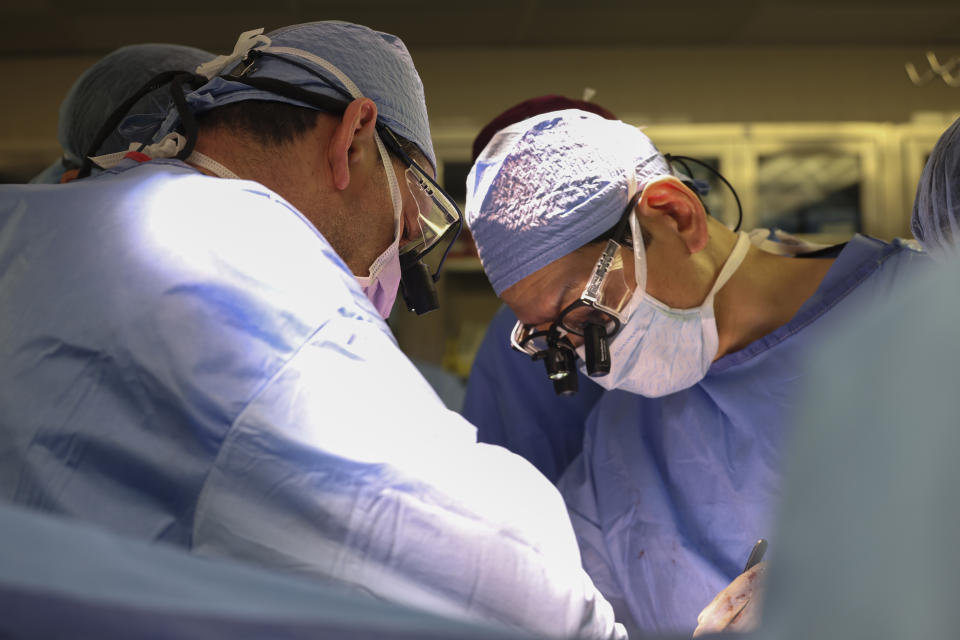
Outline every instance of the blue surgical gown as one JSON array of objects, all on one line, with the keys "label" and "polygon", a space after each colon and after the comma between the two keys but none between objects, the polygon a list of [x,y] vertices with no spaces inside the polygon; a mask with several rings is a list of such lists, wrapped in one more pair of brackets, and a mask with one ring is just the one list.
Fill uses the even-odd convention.
[{"label": "blue surgical gown", "polygon": [[[586,375],[579,375],[579,391],[571,396],[560,396],[555,393],[542,364],[511,348],[509,339],[517,318],[508,307],[502,305],[493,318],[478,350],[468,379],[462,414],[477,427],[478,441],[502,446],[526,458],[552,481],[556,482],[567,467],[581,453],[586,419],[604,391]],[[780,255],[813,254],[825,249],[824,245],[815,245],[801,241],[778,230],[755,229],[750,234],[753,244],[764,250]]]},{"label": "blue surgical gown", "polygon": [[623,631],[581,567],[577,544],[559,492],[527,462],[501,448],[476,443],[474,428],[444,406],[399,349],[387,328],[331,246],[295,208],[260,183],[207,177],[177,160],[157,160],[138,165],[132,159],[101,175],[67,184],[0,187],[0,404],[0,498],[45,511],[70,515],[132,537],[181,545],[210,556],[227,556],[311,576],[402,603],[461,618],[496,621],[550,635],[616,636]]},{"label": "blue surgical gown", "polygon": [[468,379],[462,413],[464,417],[476,426],[478,441],[503,446],[529,460],[551,481],[556,482],[566,468],[581,452],[586,417],[603,392],[602,388],[584,375],[579,375],[579,391],[571,396],[557,396],[542,363],[532,361],[529,356],[510,348],[509,339],[517,318],[508,307],[502,306],[491,321],[477,354]]},{"label": "blue surgical gown", "polygon": [[587,571],[627,624],[645,630],[689,632],[695,628],[698,612],[741,571],[756,539],[768,537],[773,548],[778,542],[771,534],[771,521],[780,491],[781,461],[788,426],[798,410],[798,398],[803,386],[802,358],[837,327],[870,315],[898,284],[928,267],[928,257],[896,242],[892,245],[858,235],[842,249],[815,294],[809,298],[790,322],[744,348],[716,360],[700,384],[657,400],[617,390],[605,393],[588,418],[583,452],[558,483],[568,504]]}]

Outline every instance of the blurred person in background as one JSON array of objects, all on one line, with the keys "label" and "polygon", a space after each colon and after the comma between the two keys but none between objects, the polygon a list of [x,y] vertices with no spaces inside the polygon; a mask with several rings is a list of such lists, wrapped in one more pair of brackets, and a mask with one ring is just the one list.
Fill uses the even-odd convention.
[{"label": "blurred person in background", "polygon": [[960,119],[957,119],[939,138],[926,163],[919,181],[912,212],[911,225],[914,236],[936,261],[945,262],[956,255],[956,243],[960,236]]},{"label": "blurred person in background", "polygon": [[[34,184],[50,184],[62,182],[75,178],[87,154],[101,155],[126,150],[130,141],[116,131],[112,132],[97,149],[89,149],[101,127],[112,113],[130,96],[152,78],[165,71],[190,70],[214,58],[214,54],[188,46],[150,43],[124,46],[108,54],[81,74],[71,87],[60,105],[57,136],[64,155],[30,181]],[[130,115],[149,114],[164,111],[170,101],[169,87],[162,87],[141,98],[129,110]]]},{"label": "blurred person in background", "polygon": [[804,381],[791,422],[794,426],[784,472],[784,491],[773,538],[763,623],[755,638],[786,640],[813,638],[874,638],[885,639],[953,637],[960,622],[954,595],[960,591],[960,559],[955,541],[960,537],[960,512],[950,506],[956,499],[960,403],[955,372],[960,350],[956,327],[960,326],[960,297],[954,294],[960,277],[960,262],[949,256],[928,273],[916,274],[868,313],[850,317],[804,357],[802,367]]}]

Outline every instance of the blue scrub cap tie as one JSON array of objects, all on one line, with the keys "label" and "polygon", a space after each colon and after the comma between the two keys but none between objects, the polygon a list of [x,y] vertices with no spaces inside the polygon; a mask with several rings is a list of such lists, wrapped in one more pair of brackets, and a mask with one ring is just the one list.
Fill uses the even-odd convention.
[{"label": "blue scrub cap tie", "polygon": [[[181,45],[152,43],[126,46],[118,49],[105,56],[81,74],[71,87],[60,106],[58,125],[58,138],[66,163],[79,167],[101,126],[120,104],[153,77],[165,71],[194,68],[214,58],[214,54],[198,49]],[[165,111],[170,100],[169,88],[164,87],[146,95],[131,108],[129,114],[145,114]],[[61,159],[57,161],[31,181],[37,183],[57,183],[67,167]],[[108,154],[126,150],[129,141],[115,131],[100,146],[97,154]]]},{"label": "blue scrub cap tie", "polygon": [[934,259],[943,261],[956,253],[956,244],[960,239],[960,119],[957,119],[940,137],[927,161],[919,181],[912,212],[911,227],[915,237]]},{"label": "blue scrub cap tie", "polygon": [[615,225],[632,195],[655,177],[673,174],[667,162],[647,136],[631,125],[579,110],[564,110],[536,116],[507,127],[494,135],[472,168],[467,181],[466,219],[477,246],[482,265],[497,295],[528,275],[583,246]]},{"label": "blue scrub cap tie", "polygon": [[[253,77],[265,77],[296,85],[303,89],[344,101],[346,95],[370,98],[378,107],[378,119],[396,134],[414,143],[436,170],[436,160],[434,155],[422,83],[407,49],[400,38],[359,25],[338,21],[322,21],[290,26],[262,35],[262,29],[242,33],[233,52],[196,69],[197,73],[212,78],[209,82],[186,95],[186,101],[195,113],[246,100],[274,101],[315,109],[312,105],[238,82],[226,80],[220,76],[229,74],[250,50],[272,53],[258,59]],[[180,119],[176,110],[170,110],[153,139],[158,141],[175,129]],[[144,124],[125,122],[124,127]]]}]

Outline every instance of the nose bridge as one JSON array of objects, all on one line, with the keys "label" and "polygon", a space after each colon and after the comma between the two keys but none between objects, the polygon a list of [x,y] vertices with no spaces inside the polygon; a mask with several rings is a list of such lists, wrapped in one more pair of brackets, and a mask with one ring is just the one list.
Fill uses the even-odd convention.
[{"label": "nose bridge", "polygon": [[553,321],[542,324],[537,327],[537,330],[549,331],[552,328],[556,328],[557,339],[559,340],[564,338],[571,343],[574,347],[578,347],[583,341],[582,337],[565,330],[559,322],[559,318]]},{"label": "nose bridge", "polygon": [[552,321],[548,321],[532,326],[532,332],[548,332],[553,326],[555,321],[551,320]]},{"label": "nose bridge", "polygon": [[570,342],[574,348],[576,348],[583,344],[584,340],[583,337],[575,334],[567,333],[566,337]]}]

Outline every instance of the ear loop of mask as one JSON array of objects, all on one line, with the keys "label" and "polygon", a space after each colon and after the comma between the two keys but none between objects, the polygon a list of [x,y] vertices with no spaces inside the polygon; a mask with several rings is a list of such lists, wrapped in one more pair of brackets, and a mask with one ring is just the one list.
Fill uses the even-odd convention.
[{"label": "ear loop of mask", "polygon": [[635,289],[623,321],[624,323],[628,322],[630,317],[644,295],[646,295],[647,265],[644,240],[637,215],[637,209],[644,201],[646,188],[657,180],[644,185],[641,190],[643,192],[630,214],[631,243],[634,256],[634,271]]},{"label": "ear loop of mask", "polygon": [[379,256],[370,267],[368,275],[360,279],[364,286],[376,280],[383,268],[394,259],[394,255],[399,251],[399,243],[402,231],[402,196],[391,160],[379,136],[375,132],[374,136],[386,173],[394,210],[394,239],[390,246]]},{"label": "ear loop of mask", "polygon": [[[611,358],[609,346],[609,338],[603,325],[591,323],[584,328],[582,355],[588,375],[592,377],[601,377],[608,374],[611,368]],[[628,223],[631,231],[631,242],[633,246],[635,279],[638,287],[634,291],[623,318],[623,323],[627,322],[638,301],[637,290],[643,291],[641,284],[645,286],[645,253],[636,217],[636,209],[640,200],[633,204],[637,190],[636,175],[632,171],[628,180],[627,190],[629,210],[624,213],[629,217]],[[640,268],[644,269],[640,277]]]}]

